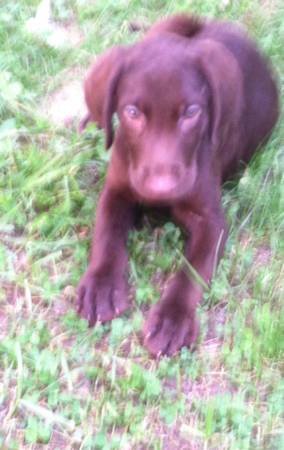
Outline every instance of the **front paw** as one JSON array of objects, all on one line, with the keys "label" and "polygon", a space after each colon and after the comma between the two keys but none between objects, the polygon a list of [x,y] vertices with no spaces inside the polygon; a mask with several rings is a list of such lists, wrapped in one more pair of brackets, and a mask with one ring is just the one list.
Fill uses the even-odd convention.
[{"label": "front paw", "polygon": [[128,300],[128,292],[127,285],[123,279],[118,277],[112,277],[111,275],[103,276],[98,276],[92,270],[87,270],[79,283],[78,292],[78,313],[89,322],[89,326],[93,326],[97,321],[102,322],[110,321],[115,317],[119,315],[127,309],[129,305]]},{"label": "front paw", "polygon": [[177,352],[184,346],[191,347],[196,340],[199,332],[199,325],[194,310],[188,311],[186,307],[183,307],[173,301],[170,302],[162,301],[150,309],[149,316],[145,324],[144,331],[144,344],[152,355],[158,357],[162,355],[173,355]]}]

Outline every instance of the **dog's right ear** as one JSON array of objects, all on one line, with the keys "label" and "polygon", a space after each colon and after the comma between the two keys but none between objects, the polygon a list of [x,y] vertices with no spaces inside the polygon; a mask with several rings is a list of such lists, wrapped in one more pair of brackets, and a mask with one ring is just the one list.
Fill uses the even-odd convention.
[{"label": "dog's right ear", "polygon": [[106,111],[108,108],[107,103],[110,104],[110,96],[114,95],[116,79],[127,49],[123,47],[114,47],[98,58],[98,59],[90,68],[84,84],[84,89],[85,99],[88,109],[88,113],[81,123],[80,128],[81,132],[85,128],[88,122],[93,121],[97,123],[100,128],[105,128],[107,135],[107,149],[111,144],[112,139],[108,138],[109,130],[109,120]]},{"label": "dog's right ear", "polygon": [[118,95],[117,91],[118,89],[118,85],[124,71],[124,64],[121,62],[118,66],[109,83],[105,100],[104,108],[103,113],[105,133],[106,139],[105,137],[105,142],[106,150],[110,148],[113,142],[113,116],[117,109]]}]

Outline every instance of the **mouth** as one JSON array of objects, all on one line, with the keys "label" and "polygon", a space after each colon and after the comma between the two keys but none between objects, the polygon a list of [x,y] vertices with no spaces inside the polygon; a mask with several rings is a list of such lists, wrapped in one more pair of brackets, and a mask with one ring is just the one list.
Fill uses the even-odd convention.
[{"label": "mouth", "polygon": [[185,199],[189,195],[191,191],[192,185],[188,186],[188,183],[179,183],[171,186],[167,184],[169,182],[164,180],[162,181],[160,180],[154,183],[153,182],[154,187],[147,185],[141,185],[138,183],[131,183],[133,191],[138,197],[140,201],[152,204],[171,204]]}]

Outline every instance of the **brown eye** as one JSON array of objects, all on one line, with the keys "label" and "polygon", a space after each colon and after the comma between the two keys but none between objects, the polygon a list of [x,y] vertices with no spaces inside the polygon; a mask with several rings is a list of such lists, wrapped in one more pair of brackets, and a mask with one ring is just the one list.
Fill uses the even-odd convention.
[{"label": "brown eye", "polygon": [[192,105],[187,106],[183,115],[184,118],[189,119],[190,119],[196,116],[201,111],[201,107],[200,106],[196,104],[192,104]]},{"label": "brown eye", "polygon": [[134,105],[127,105],[125,108],[125,112],[127,116],[131,119],[138,119],[141,115],[141,113],[139,109]]}]

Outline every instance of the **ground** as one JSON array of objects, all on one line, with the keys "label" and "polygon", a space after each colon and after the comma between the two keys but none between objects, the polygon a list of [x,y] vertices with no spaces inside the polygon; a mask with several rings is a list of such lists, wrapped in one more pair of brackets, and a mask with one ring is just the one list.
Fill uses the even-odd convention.
[{"label": "ground", "polygon": [[246,27],[272,61],[282,91],[284,76],[283,44],[284,36],[284,9],[281,0],[197,1],[58,0],[39,2],[35,0],[21,0],[0,5],[0,373],[0,447],[4,449],[132,449],[241,450],[252,449],[279,450],[284,448],[284,364],[284,238],[284,126],[281,118],[271,139],[246,169],[240,181],[224,187],[223,202],[230,228],[230,234],[225,254],[210,290],[199,309],[201,333],[196,350],[192,353],[185,348],[174,358],[152,359],[141,344],[141,328],[150,305],[158,300],[163,284],[181,262],[182,238],[178,229],[170,222],[155,228],[147,220],[139,231],[133,232],[129,239],[132,309],[111,323],[90,329],[75,313],[76,286],[86,267],[93,220],[109,157],[105,151],[103,133],[92,124],[81,136],[76,130],[85,110],[81,85],[88,65],[102,51],[114,44],[133,42],[157,18],[175,12],[186,11],[238,21]]}]

